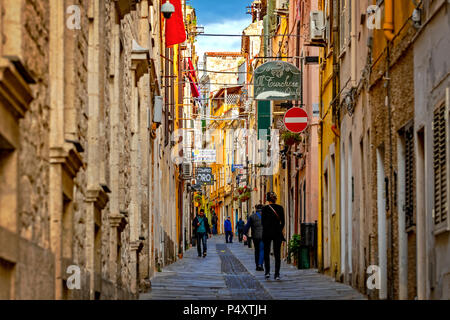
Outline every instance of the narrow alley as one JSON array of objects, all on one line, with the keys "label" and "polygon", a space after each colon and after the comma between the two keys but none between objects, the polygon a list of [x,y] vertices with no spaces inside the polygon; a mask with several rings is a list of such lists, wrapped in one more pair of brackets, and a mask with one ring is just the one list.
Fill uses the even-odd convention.
[{"label": "narrow alley", "polygon": [[[166,299],[175,306],[183,298],[206,306],[205,300],[227,300],[267,300],[268,310],[285,309],[282,300],[337,300],[341,309],[343,300],[450,300],[450,0],[224,0],[0,0],[0,300],[140,300],[145,309]],[[261,271],[270,241],[275,247],[270,279]],[[237,241],[227,244],[223,235],[251,238],[260,258],[255,260],[253,249]],[[198,257],[195,242],[203,242],[209,234],[207,257]],[[184,314],[169,306],[174,315]],[[288,301],[297,309],[299,301]]]},{"label": "narrow alley", "polygon": [[[336,282],[332,278],[319,273],[314,269],[300,270],[282,260],[281,273],[281,281],[275,281],[272,276],[269,281],[264,279],[264,272],[255,271],[253,249],[238,242],[225,244],[224,235],[217,235],[208,240],[208,254],[206,258],[198,258],[196,247],[193,247],[186,252],[183,258],[155,273],[155,276],[151,279],[152,287],[148,292],[140,295],[140,300],[170,300],[174,299],[191,300],[329,300],[338,300],[365,299],[365,296],[349,286]],[[270,265],[273,266],[273,257]]]}]

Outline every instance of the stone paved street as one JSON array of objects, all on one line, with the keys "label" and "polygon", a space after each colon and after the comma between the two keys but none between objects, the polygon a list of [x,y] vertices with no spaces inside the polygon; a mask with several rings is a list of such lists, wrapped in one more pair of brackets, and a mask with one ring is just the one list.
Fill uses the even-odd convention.
[{"label": "stone paved street", "polygon": [[281,273],[282,281],[264,280],[264,272],[255,272],[253,249],[236,242],[225,244],[223,236],[216,236],[208,240],[208,254],[206,258],[198,258],[195,246],[185,253],[184,258],[158,272],[151,280],[152,288],[148,293],[141,294],[140,299],[146,300],[175,299],[197,300],[206,299],[213,300],[217,299],[254,300],[272,299],[283,300],[334,299],[365,299],[365,297],[349,286],[336,282],[331,278],[320,274],[315,270],[299,270],[295,267],[282,262]]}]

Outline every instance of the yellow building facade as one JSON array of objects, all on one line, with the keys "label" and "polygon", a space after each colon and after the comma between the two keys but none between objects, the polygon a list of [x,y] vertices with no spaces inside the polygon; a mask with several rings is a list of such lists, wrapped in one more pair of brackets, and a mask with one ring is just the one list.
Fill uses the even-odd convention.
[{"label": "yellow building facade", "polygon": [[[340,266],[340,205],[339,170],[340,166],[339,159],[339,134],[338,125],[335,118],[336,104],[335,94],[339,87],[338,75],[333,68],[335,58],[338,40],[330,30],[325,46],[320,49],[320,123],[319,146],[319,157],[320,161],[319,172],[319,199],[318,238],[318,261],[320,270],[331,276],[337,277]],[[332,21],[332,4],[328,1],[321,1],[320,8],[324,13],[324,19],[329,22]],[[327,3],[328,7],[324,7]]]}]

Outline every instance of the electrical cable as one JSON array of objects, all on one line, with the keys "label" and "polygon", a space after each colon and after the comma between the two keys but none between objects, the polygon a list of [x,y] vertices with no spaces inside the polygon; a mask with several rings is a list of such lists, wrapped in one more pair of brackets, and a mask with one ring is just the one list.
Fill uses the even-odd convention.
[{"label": "electrical cable", "polygon": [[[203,36],[220,37],[218,36],[227,37],[276,37],[280,36],[279,37],[283,36],[282,34],[268,35],[249,35],[241,34],[243,35],[229,34],[208,34],[204,33],[206,34],[198,34],[198,36]],[[290,35],[290,37],[301,37],[301,35]]]}]

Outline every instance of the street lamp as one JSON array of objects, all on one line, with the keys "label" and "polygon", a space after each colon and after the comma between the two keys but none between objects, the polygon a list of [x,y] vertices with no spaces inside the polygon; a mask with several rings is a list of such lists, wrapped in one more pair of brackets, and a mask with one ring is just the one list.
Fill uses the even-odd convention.
[{"label": "street lamp", "polygon": [[175,8],[173,4],[171,4],[169,0],[167,0],[161,7],[161,11],[163,14],[164,18],[169,19],[170,19],[172,15],[175,11]]}]

